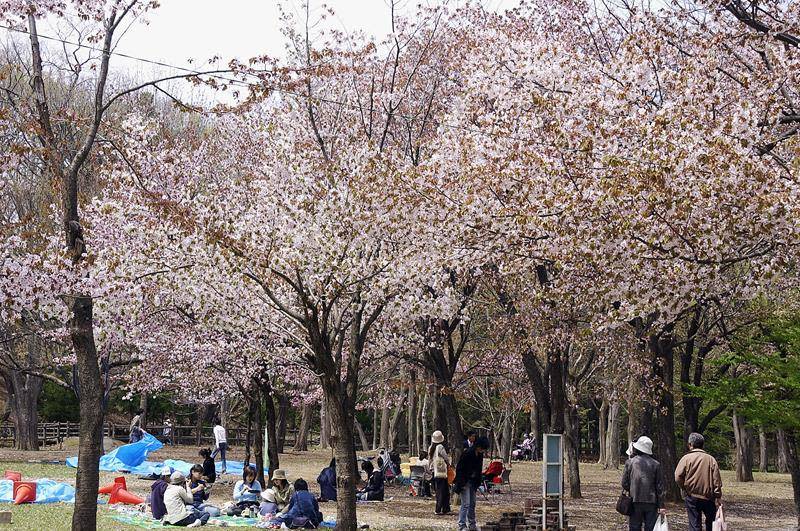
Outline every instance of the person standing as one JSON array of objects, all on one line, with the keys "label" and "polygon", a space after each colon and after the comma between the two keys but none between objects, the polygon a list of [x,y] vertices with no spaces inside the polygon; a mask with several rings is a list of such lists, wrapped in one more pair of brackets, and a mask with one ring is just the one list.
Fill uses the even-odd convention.
[{"label": "person standing", "polygon": [[476,431],[471,430],[466,433],[464,442],[463,447],[465,449],[472,448],[474,445],[477,438]]},{"label": "person standing", "polygon": [[215,438],[215,448],[211,455],[212,460],[216,458],[218,453],[221,457],[222,466],[220,474],[226,474],[226,457],[227,445],[226,432],[225,428],[221,425],[221,421],[218,417],[215,421],[215,425],[213,429],[213,433]]},{"label": "person standing", "polygon": [[483,456],[489,447],[489,440],[485,437],[476,438],[473,446],[464,451],[456,467],[456,474],[453,491],[461,495],[461,505],[459,513],[458,526],[459,531],[474,531],[478,530],[475,511],[477,491],[482,482],[482,466]]},{"label": "person standing", "polygon": [[685,494],[685,503],[687,510],[689,527],[689,531],[702,531],[702,517],[705,517],[705,531],[711,531],[718,507],[722,506],[722,483],[718,464],[714,457],[704,451],[704,437],[698,433],[690,433],[687,444],[689,452],[682,457],[675,470],[675,480]]},{"label": "person standing", "polygon": [[448,469],[451,465],[451,460],[447,452],[447,447],[444,441],[444,437],[442,432],[438,430],[432,433],[430,446],[428,452],[429,465],[433,473],[433,482],[436,499],[435,515],[445,515],[451,513],[450,500],[450,489],[448,481]]},{"label": "person standing", "polygon": [[652,531],[660,514],[665,515],[663,481],[660,463],[652,457],[653,441],[649,438],[642,435],[632,446],[630,459],[626,462],[621,482],[623,490],[628,491],[633,501],[632,512],[629,516],[629,531],[641,531],[643,525],[645,531]]},{"label": "person standing", "polygon": [[129,443],[135,443],[141,440],[143,436],[143,433],[141,427],[141,418],[144,412],[142,409],[139,409],[131,420],[129,436]]}]

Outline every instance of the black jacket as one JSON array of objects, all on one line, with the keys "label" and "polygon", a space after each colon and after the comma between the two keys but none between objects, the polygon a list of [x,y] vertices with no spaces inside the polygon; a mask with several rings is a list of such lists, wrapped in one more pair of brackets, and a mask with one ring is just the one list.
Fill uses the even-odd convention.
[{"label": "black jacket", "polygon": [[369,501],[384,501],[384,474],[381,472],[376,470],[371,473],[368,480],[366,487],[361,491],[367,493]]},{"label": "black jacket", "polygon": [[626,463],[621,482],[622,488],[629,492],[634,503],[651,503],[663,508],[664,502],[664,489],[660,463],[649,455],[641,454],[629,459]]},{"label": "black jacket", "polygon": [[474,446],[464,451],[456,466],[456,475],[454,483],[454,491],[459,493],[468,482],[473,488],[477,489],[482,483],[482,468],[483,457],[476,452],[476,448]]}]

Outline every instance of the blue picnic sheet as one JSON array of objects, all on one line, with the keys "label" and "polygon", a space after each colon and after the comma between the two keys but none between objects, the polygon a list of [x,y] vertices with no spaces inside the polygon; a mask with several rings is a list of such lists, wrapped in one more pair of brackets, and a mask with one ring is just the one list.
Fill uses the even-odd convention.
[{"label": "blue picnic sheet", "polygon": [[[161,462],[146,461],[136,467],[125,471],[132,474],[143,475],[158,474],[164,466],[169,466],[174,470],[179,471],[188,476],[190,470],[194,463],[192,463],[181,460],[167,459]],[[241,461],[235,461],[227,460],[227,465],[226,474],[241,476],[244,468],[244,463]],[[221,462],[217,462],[215,466],[219,475],[222,468]],[[268,475],[268,468],[264,467],[264,473]]]},{"label": "blue picnic sheet", "polygon": [[[112,472],[128,471],[142,464],[146,459],[149,454],[158,450],[163,447],[163,444],[151,434],[145,432],[142,440],[121,446],[104,455],[100,459],[100,470]],[[77,468],[78,462],[78,457],[71,457],[66,459],[66,464],[71,467]]]},{"label": "blue picnic sheet", "polygon": [[[57,482],[47,478],[35,480],[37,485],[35,503],[55,503],[59,502],[74,503],[75,489],[69,484]],[[13,503],[13,481],[9,480],[0,480],[0,503]]]}]

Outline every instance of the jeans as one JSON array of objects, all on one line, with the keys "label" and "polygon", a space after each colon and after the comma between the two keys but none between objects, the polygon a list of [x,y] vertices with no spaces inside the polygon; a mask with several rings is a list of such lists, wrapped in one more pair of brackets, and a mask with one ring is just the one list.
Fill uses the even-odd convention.
[{"label": "jeans", "polygon": [[436,478],[433,480],[436,498],[436,506],[435,510],[436,514],[445,514],[451,512],[450,501],[450,490],[447,478]]},{"label": "jeans", "polygon": [[218,447],[214,449],[211,455],[211,459],[215,459],[218,454],[220,453],[222,466],[221,473],[226,473],[226,458],[227,442],[220,442]]},{"label": "jeans", "polygon": [[688,517],[689,531],[702,531],[702,515],[705,515],[705,531],[712,531],[713,523],[716,516],[717,508],[714,500],[705,500],[698,498],[694,498],[690,496],[686,496],[685,501]]},{"label": "jeans", "polygon": [[129,439],[129,443],[135,443],[140,441],[143,437],[142,431],[139,427],[134,427],[130,432]]},{"label": "jeans", "polygon": [[208,521],[210,517],[209,513],[203,512],[191,512],[188,516],[172,525],[179,526],[187,526],[193,523],[197,520],[200,520],[202,525],[205,525]]},{"label": "jeans", "polygon": [[458,527],[459,531],[470,530],[477,530],[476,516],[475,514],[477,490],[473,485],[467,483],[463,488],[460,494],[461,498],[461,504],[459,512]]},{"label": "jeans", "polygon": [[633,505],[633,509],[629,519],[629,531],[641,531],[643,524],[644,526],[644,531],[652,531],[658,519],[658,506],[653,503],[641,503],[635,502]]},{"label": "jeans", "polygon": [[221,510],[215,506],[207,503],[201,503],[196,509],[197,511],[202,512],[208,513],[212,517],[217,517],[221,515]]}]

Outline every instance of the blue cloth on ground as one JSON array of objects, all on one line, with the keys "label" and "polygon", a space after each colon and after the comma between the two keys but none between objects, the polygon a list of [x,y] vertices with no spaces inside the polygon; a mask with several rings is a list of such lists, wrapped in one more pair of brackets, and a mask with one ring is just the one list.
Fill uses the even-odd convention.
[{"label": "blue cloth on ground", "polygon": [[[36,479],[37,486],[35,503],[54,503],[59,502],[74,503],[75,489],[71,485],[64,483],[60,483],[50,479]],[[0,503],[13,503],[13,481],[9,480],[0,480]]]},{"label": "blue cloth on ground", "polygon": [[[121,446],[104,455],[100,459],[100,470],[113,472],[128,471],[137,467],[143,463],[149,454],[163,447],[163,445],[157,438],[150,434],[145,432],[143,437],[140,441]],[[66,465],[77,468],[78,460],[77,456],[66,459]]]}]

